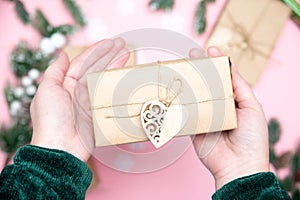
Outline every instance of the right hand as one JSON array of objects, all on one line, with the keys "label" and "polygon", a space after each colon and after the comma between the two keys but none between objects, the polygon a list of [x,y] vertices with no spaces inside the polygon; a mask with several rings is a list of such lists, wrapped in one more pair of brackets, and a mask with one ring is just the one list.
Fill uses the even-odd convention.
[{"label": "right hand", "polygon": [[[236,129],[222,132],[217,142],[211,151],[204,157],[199,156],[199,158],[212,174],[214,176],[216,184],[216,189],[220,189],[225,184],[235,179],[260,172],[265,172],[269,171],[269,156],[267,123],[261,106],[247,82],[241,77],[235,65],[232,65],[232,83],[235,96],[238,126]],[[205,137],[213,137],[213,133],[208,133],[208,135],[202,134],[196,136],[193,143],[197,154],[200,152]],[[195,58],[203,57],[203,52],[197,48],[190,51],[190,57]],[[220,56],[222,55],[217,48],[209,48],[208,51],[209,56]]]}]

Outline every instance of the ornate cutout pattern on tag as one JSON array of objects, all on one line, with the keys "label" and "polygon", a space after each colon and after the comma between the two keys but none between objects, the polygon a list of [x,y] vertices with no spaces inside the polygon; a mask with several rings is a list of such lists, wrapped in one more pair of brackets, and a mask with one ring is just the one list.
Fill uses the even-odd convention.
[{"label": "ornate cutout pattern on tag", "polygon": [[154,145],[156,143],[158,144],[160,142],[161,132],[165,122],[166,112],[166,107],[164,104],[157,100],[150,100],[145,103],[142,108],[141,113],[141,118],[142,126],[147,136],[151,141]]},{"label": "ornate cutout pattern on tag", "polygon": [[187,112],[182,105],[175,105],[168,107],[160,101],[156,100],[151,100],[146,102],[143,106],[141,110],[141,123],[145,133],[149,139],[157,149],[166,143],[171,139],[181,130],[187,119]]}]

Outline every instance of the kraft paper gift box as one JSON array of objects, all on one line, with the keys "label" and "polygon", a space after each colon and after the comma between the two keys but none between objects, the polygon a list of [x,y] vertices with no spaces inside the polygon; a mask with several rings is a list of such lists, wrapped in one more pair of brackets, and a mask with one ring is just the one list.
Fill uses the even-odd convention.
[{"label": "kraft paper gift box", "polygon": [[[172,61],[158,62],[115,69],[111,69],[89,74],[87,78],[94,128],[96,146],[104,146],[128,143],[145,141],[149,140],[143,129],[140,114],[144,103],[150,100],[159,100],[162,102],[168,102],[169,110],[173,106],[180,106],[184,108],[187,115],[183,115],[186,119],[179,122],[183,122],[176,136],[182,136],[233,129],[237,127],[237,121],[231,81],[230,62],[227,56],[220,57],[192,60],[185,59]],[[179,109],[179,112],[168,116],[167,122],[175,124],[183,113]]]},{"label": "kraft paper gift box", "polygon": [[[207,47],[212,46],[216,46],[220,48],[224,54],[229,55],[233,63],[236,64],[243,77],[252,85],[256,83],[266,64],[269,58],[272,50],[283,27],[290,14],[290,9],[280,1],[274,0],[229,0],[224,9],[206,45]],[[276,58],[270,58],[270,59],[277,63]]]}]

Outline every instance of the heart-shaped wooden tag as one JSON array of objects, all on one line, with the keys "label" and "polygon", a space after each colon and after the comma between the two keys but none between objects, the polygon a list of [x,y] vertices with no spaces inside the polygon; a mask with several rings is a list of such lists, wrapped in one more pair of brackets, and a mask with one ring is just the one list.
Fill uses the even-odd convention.
[{"label": "heart-shaped wooden tag", "polygon": [[173,105],[167,108],[163,103],[157,100],[152,100],[145,102],[141,110],[141,123],[145,133],[149,139],[157,149],[166,143],[171,139],[182,129],[185,124],[188,117],[188,113],[186,108],[181,105]]}]

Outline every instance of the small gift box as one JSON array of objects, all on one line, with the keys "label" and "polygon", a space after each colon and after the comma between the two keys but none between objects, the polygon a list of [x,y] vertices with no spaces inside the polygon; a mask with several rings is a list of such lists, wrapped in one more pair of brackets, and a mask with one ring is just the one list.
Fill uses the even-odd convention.
[{"label": "small gift box", "polygon": [[[290,14],[290,9],[280,1],[274,0],[229,0],[207,43],[207,46],[217,46],[222,50],[224,54],[229,55],[238,68],[243,77],[252,85],[256,83],[264,68],[274,46],[277,38],[280,33],[282,28]],[[276,60],[276,58],[270,58]]]},{"label": "small gift box", "polygon": [[96,146],[103,146],[145,141],[149,140],[158,148],[175,136],[182,136],[233,129],[237,127],[237,121],[231,81],[230,66],[229,58],[226,56],[221,57],[191,60],[187,59],[152,63],[115,69],[111,69],[89,74],[87,79],[92,113]]}]

